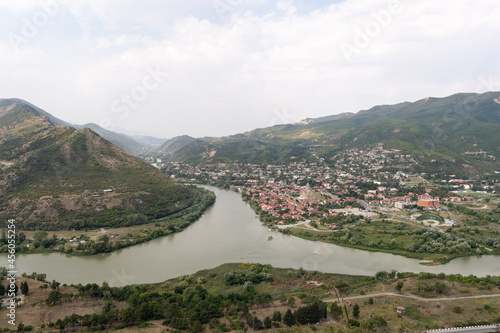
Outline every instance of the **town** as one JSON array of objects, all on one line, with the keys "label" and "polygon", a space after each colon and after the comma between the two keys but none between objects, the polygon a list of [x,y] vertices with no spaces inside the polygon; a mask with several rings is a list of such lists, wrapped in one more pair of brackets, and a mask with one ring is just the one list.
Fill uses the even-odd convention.
[{"label": "town", "polygon": [[[384,149],[380,144],[374,148],[365,150],[353,149],[342,152],[333,157],[329,164],[313,152],[314,161],[299,160],[294,157],[288,165],[262,165],[238,163],[226,164],[205,164],[196,166],[175,162],[158,164],[171,178],[183,181],[212,185],[237,191],[242,194],[243,199],[251,202],[265,224],[270,226],[279,225],[289,225],[312,220],[316,227],[322,226],[332,229],[339,226],[325,221],[330,217],[353,215],[359,215],[366,219],[385,214],[392,214],[402,217],[401,212],[433,211],[437,212],[449,210],[447,203],[461,204],[476,204],[475,195],[495,193],[495,188],[500,185],[498,179],[484,180],[459,179],[454,175],[447,175],[439,180],[437,174],[413,173],[413,166],[419,163],[417,158],[402,154],[396,149]],[[408,218],[414,221],[419,214],[415,214]],[[443,221],[451,225],[455,221]]]}]

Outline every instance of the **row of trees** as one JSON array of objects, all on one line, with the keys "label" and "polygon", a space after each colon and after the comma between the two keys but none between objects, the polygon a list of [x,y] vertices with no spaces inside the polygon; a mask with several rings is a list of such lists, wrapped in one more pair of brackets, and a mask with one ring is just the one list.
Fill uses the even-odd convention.
[{"label": "row of trees", "polygon": [[303,325],[317,323],[326,318],[327,318],[327,305],[319,300],[309,305],[303,307],[299,307],[296,311],[292,312],[289,308],[282,317],[281,311],[274,311],[272,317],[266,316],[263,321],[247,312],[246,315],[246,322],[249,327],[255,330],[268,329],[273,327],[278,328],[282,326],[282,324],[289,327],[295,325]]},{"label": "row of trees", "polygon": [[[22,294],[24,295],[28,295],[29,289],[29,287],[27,281],[23,281],[25,282],[21,282],[20,287],[16,284],[14,284],[14,293],[17,294],[20,288]],[[1,283],[0,284],[0,296],[2,296],[6,295],[7,291],[6,287]]]}]

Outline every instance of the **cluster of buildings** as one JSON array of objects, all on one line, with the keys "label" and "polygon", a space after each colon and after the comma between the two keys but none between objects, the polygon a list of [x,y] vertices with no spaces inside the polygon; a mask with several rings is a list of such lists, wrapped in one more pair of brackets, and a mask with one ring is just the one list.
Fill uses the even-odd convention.
[{"label": "cluster of buildings", "polygon": [[[172,177],[229,188],[239,191],[259,205],[260,209],[280,222],[301,220],[312,215],[323,217],[337,214],[333,208],[359,206],[369,210],[379,207],[394,207],[398,209],[420,208],[435,209],[440,206],[440,201],[456,202],[465,200],[474,201],[473,197],[446,196],[442,198],[429,194],[440,187],[424,185],[426,174],[416,174],[409,171],[417,161],[414,157],[393,149],[385,149],[380,145],[372,149],[349,149],[334,156],[328,161],[318,157],[313,152],[311,161],[293,157],[288,164],[267,165],[236,163],[205,164],[197,166],[172,162],[163,170]],[[470,180],[455,179],[454,175],[449,175],[448,179],[442,181],[448,187],[467,190],[474,186]],[[483,186],[493,186],[487,181]],[[419,179],[419,183],[415,185],[415,179]],[[390,172],[386,170],[399,170]]]},{"label": "cluster of buildings", "polygon": [[273,223],[283,224],[306,219],[312,216],[321,217],[336,216],[340,214],[334,208],[346,208],[351,209],[353,205],[357,202],[356,198],[351,197],[343,199],[339,199],[328,192],[313,189],[308,183],[306,186],[299,186],[293,183],[285,189],[275,186],[254,186],[250,187],[234,186],[230,188],[243,192],[247,198],[258,204],[262,212],[266,213],[273,218]]}]

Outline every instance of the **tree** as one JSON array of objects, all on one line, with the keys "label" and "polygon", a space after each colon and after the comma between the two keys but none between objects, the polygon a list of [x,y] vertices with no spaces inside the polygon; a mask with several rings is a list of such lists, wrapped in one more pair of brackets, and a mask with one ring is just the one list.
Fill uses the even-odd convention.
[{"label": "tree", "polygon": [[21,282],[21,293],[26,296],[27,295],[29,291],[29,287],[27,281],[23,282]]},{"label": "tree", "polygon": [[21,232],[18,234],[18,238],[17,236],[19,243],[23,244],[22,243],[26,240],[26,235],[22,232]]},{"label": "tree", "polygon": [[272,297],[269,293],[265,293],[263,294],[258,294],[255,299],[256,304],[263,307],[269,306],[273,301]]},{"label": "tree", "polygon": [[266,316],[264,320],[263,324],[264,322],[264,326],[266,329],[270,329],[272,326],[272,322],[271,317],[270,319],[268,315],[267,318]]},{"label": "tree", "polygon": [[289,298],[287,304],[292,307],[294,307],[294,306],[296,302],[294,297],[293,296]]},{"label": "tree", "polygon": [[340,305],[335,302],[331,304],[330,314],[335,318],[338,319],[342,316],[342,309]]},{"label": "tree", "polygon": [[298,296],[298,298],[302,301],[300,302],[304,303],[304,301],[307,297],[307,294],[305,293],[300,293]]},{"label": "tree", "polygon": [[192,326],[192,332],[199,333],[199,332],[203,332],[205,329],[203,325],[202,325],[200,321],[195,321]]},{"label": "tree", "polygon": [[78,323],[79,321],[82,317],[76,314],[72,314],[71,316],[67,317],[66,316],[68,326],[73,328],[72,329],[74,332],[74,328]]},{"label": "tree", "polygon": [[38,230],[40,231],[35,231],[33,235],[35,242],[40,242],[45,239],[47,238],[48,234],[46,231]]},{"label": "tree", "polygon": [[352,312],[354,317],[357,318],[359,318],[360,310],[359,305],[356,303],[353,308],[353,312]]},{"label": "tree", "polygon": [[375,274],[375,278],[378,280],[388,279],[389,277],[389,273],[386,271],[380,271]]},{"label": "tree", "polygon": [[62,293],[56,290],[54,290],[50,292],[48,297],[45,302],[49,305],[51,304],[55,305],[56,303],[61,301],[62,297]]},{"label": "tree", "polygon": [[304,307],[299,307],[295,314],[295,319],[298,324],[303,324],[314,323],[318,322],[322,319],[325,318],[325,314],[326,306],[323,302],[317,301],[313,303]]},{"label": "tree", "polygon": [[261,320],[256,317],[255,316],[253,323],[253,328],[256,330],[260,330],[264,328],[264,326]]},{"label": "tree", "polygon": [[109,236],[104,234],[104,235],[99,236],[98,239],[99,242],[103,242],[106,246],[109,242]]},{"label": "tree", "polygon": [[4,286],[2,286],[4,285],[0,283],[0,296],[4,296],[6,291]]},{"label": "tree", "polygon": [[51,287],[54,291],[55,289],[59,290],[60,283],[54,280],[53,280],[51,284]]},{"label": "tree", "polygon": [[254,318],[253,317],[250,313],[247,313],[246,317],[246,321],[249,326],[252,327],[253,327]]},{"label": "tree", "polygon": [[282,318],[281,313],[280,311],[274,311],[274,312],[272,316],[272,322],[277,323],[281,323]]},{"label": "tree", "polygon": [[35,275],[36,280],[41,281],[45,281],[46,278],[46,274],[42,273],[38,274]]},{"label": "tree", "polygon": [[446,293],[448,288],[447,285],[441,282],[436,282],[435,285],[435,289],[438,294],[442,294]]},{"label": "tree", "polygon": [[371,296],[368,300],[368,304],[373,305],[374,304],[374,300]]},{"label": "tree", "polygon": [[295,324],[295,319],[290,309],[288,309],[283,318],[283,323],[288,326],[291,326]]},{"label": "tree", "polygon": [[397,291],[401,294],[402,289],[404,284],[401,280],[399,283],[398,281],[395,287],[396,291]]},{"label": "tree", "polygon": [[348,321],[348,325],[354,327],[360,327],[360,322],[356,320],[352,319],[349,319]]}]

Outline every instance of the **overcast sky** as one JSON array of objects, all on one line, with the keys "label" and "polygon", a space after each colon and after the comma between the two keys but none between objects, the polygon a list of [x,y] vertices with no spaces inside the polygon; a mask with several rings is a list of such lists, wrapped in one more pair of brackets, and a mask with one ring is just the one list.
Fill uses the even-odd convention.
[{"label": "overcast sky", "polygon": [[279,1],[257,0],[60,0],[22,1],[0,0],[0,98],[20,97],[67,121],[80,124],[93,122],[112,130],[127,129],[163,138],[186,134],[198,137],[235,134],[256,128],[345,112],[354,112],[377,105],[419,100],[428,96],[442,97],[459,92],[481,92],[500,89],[500,6],[497,0],[369,0],[293,0]]}]

